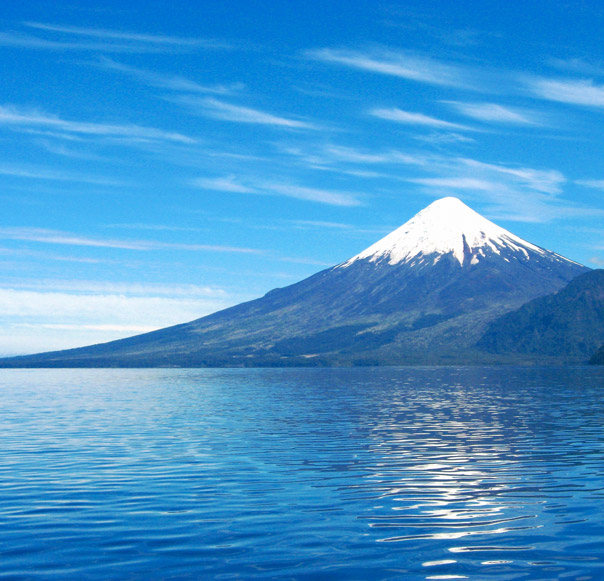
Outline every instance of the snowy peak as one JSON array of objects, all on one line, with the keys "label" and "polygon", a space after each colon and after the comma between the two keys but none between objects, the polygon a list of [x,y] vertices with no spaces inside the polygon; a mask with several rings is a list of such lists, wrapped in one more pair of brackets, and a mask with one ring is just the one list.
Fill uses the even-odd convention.
[{"label": "snowy peak", "polygon": [[495,254],[499,255],[506,250],[526,259],[535,254],[558,261],[571,262],[556,254],[536,246],[518,237],[483,217],[455,197],[447,197],[435,201],[400,227],[362,252],[339,266],[344,269],[359,260],[368,260],[372,262],[386,261],[390,265],[421,262],[430,255],[434,264],[442,255],[451,254],[463,266],[476,264],[486,257]]}]

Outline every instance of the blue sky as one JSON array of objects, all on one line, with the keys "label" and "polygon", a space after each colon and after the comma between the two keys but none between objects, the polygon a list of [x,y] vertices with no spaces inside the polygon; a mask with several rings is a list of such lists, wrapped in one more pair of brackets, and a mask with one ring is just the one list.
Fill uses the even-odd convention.
[{"label": "blue sky", "polygon": [[0,197],[3,209],[0,230],[0,354],[33,352],[100,342],[190,320],[294,282],[355,255],[439,197],[453,195],[521,237],[592,267],[604,267],[604,58],[602,51],[604,8],[600,2],[330,2],[56,2],[3,3],[0,12],[1,91],[0,96]]}]

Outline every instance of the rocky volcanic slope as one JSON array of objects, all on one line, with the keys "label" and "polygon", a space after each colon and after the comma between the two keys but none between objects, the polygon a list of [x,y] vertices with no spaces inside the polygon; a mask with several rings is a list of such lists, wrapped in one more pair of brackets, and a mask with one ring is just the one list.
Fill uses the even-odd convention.
[{"label": "rocky volcanic slope", "polygon": [[272,290],[263,297],[213,314],[191,322],[122,340],[71,350],[0,360],[0,366],[72,367],[77,366],[243,366],[471,363],[492,360],[492,356],[473,349],[489,322],[534,298],[554,292],[588,269],[557,254],[529,243],[484,218],[455,198],[443,198],[431,204],[398,229],[351,259],[288,287]]}]

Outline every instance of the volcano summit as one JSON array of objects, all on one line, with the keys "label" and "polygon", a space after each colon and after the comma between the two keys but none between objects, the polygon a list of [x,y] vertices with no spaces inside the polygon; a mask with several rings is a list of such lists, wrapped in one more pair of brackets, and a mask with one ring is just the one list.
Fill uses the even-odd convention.
[{"label": "volcano summit", "polygon": [[232,307],[194,321],[125,339],[87,347],[0,360],[2,367],[122,367],[199,366],[382,365],[461,363],[489,362],[493,356],[480,351],[475,346],[489,322],[533,299],[557,291],[588,268],[524,240],[486,219],[455,198],[447,197],[434,202],[396,230],[349,260],[287,287],[274,289],[261,298]]}]

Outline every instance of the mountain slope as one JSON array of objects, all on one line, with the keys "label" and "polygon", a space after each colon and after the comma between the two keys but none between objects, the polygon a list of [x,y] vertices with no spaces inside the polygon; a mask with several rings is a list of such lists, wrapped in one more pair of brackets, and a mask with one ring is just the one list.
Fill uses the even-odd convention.
[{"label": "mountain slope", "polygon": [[604,342],[604,270],[594,270],[572,280],[565,288],[554,294],[538,298],[492,322],[477,345],[490,353],[514,353],[534,356],[563,358],[580,362],[586,361]]},{"label": "mountain slope", "polygon": [[480,338],[488,322],[534,298],[556,291],[587,268],[527,242],[487,220],[455,198],[444,198],[433,203],[402,226],[363,252],[336,266],[318,273],[296,284],[269,292],[263,297],[188,323],[119,341],[72,350],[0,360],[0,366],[145,366],[176,365],[185,366],[401,364],[468,361],[477,355],[469,350]]},{"label": "mountain slope", "polygon": [[592,356],[589,360],[589,364],[594,365],[604,365],[604,343]]}]

